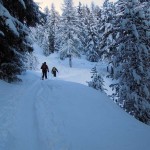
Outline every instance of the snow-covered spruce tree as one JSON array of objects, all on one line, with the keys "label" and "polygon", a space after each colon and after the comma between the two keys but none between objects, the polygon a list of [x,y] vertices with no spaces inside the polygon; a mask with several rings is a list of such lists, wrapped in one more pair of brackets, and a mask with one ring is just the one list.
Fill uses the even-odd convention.
[{"label": "snow-covered spruce tree", "polygon": [[71,68],[72,66],[72,57],[79,56],[80,56],[79,52],[79,48],[81,44],[80,45],[80,41],[78,37],[77,22],[76,11],[73,5],[73,1],[71,0],[64,0],[64,3],[62,11],[63,12],[61,17],[60,20],[59,26],[57,32],[57,44],[59,44],[60,59],[64,59],[68,57],[69,57],[69,62]]},{"label": "snow-covered spruce tree", "polygon": [[59,17],[59,13],[55,10],[55,8],[54,4],[51,5],[50,16],[48,21],[49,29],[48,33],[49,47],[49,53],[54,53],[55,50],[56,52],[56,46],[57,48],[56,44],[55,40],[56,42],[56,32],[60,16]]},{"label": "snow-covered spruce tree", "polygon": [[94,3],[91,4],[92,9],[92,13],[94,17],[96,31],[97,43],[96,41],[97,45],[97,52],[99,56],[99,59],[102,59],[102,55],[101,50],[99,47],[100,47],[99,44],[101,40],[102,34],[101,29],[103,24],[102,23],[102,8],[98,8],[100,7],[94,5]]},{"label": "snow-covered spruce tree", "polygon": [[[99,17],[96,15],[99,15],[100,8],[98,8],[100,7],[94,4],[96,3],[92,2],[91,5],[91,9],[92,15],[93,13],[96,18],[96,16]],[[96,19],[98,19],[97,17]]]},{"label": "snow-covered spruce tree", "polygon": [[115,32],[117,31],[115,31],[113,26],[115,18],[115,10],[114,6],[112,2],[109,2],[109,0],[105,0],[103,4],[103,7],[101,13],[101,27],[99,27],[100,40],[99,47],[99,55],[102,57],[104,57],[108,59],[111,58],[113,51],[113,45],[115,38]]},{"label": "snow-covered spruce tree", "polygon": [[78,32],[78,36],[81,42],[81,46],[79,47],[80,49],[79,48],[80,53],[84,54],[85,56],[86,48],[86,44],[87,44],[86,40],[87,36],[86,27],[85,20],[86,12],[86,8],[85,6],[80,3],[82,2],[79,2],[79,5],[77,7],[77,20],[78,18],[77,22]]},{"label": "snow-covered spruce tree", "polygon": [[53,4],[52,3],[51,9],[50,11],[48,7],[47,6],[44,10],[44,16],[45,14],[44,20],[42,17],[41,20],[42,23],[37,25],[35,28],[31,28],[32,33],[30,35],[33,41],[35,41],[39,46],[43,48],[43,53],[46,57],[47,56],[54,52],[55,51],[57,51],[56,44],[56,33],[57,25],[59,21],[59,17],[60,17],[58,12],[54,10],[56,9],[55,8]]},{"label": "snow-covered spruce tree", "polygon": [[150,124],[150,33],[150,18],[146,17],[145,11],[139,0],[119,0],[116,4],[117,13],[115,23],[114,21],[115,26],[114,30],[118,31],[117,32],[116,37],[114,45],[116,51],[111,57],[113,68],[113,72],[112,77],[118,81],[115,85],[112,85],[116,90],[115,96],[118,98],[118,103],[122,105],[126,111],[130,113],[143,122]]},{"label": "snow-covered spruce tree", "polygon": [[37,23],[38,21],[38,16],[39,12],[38,7],[32,0],[24,0],[20,1],[16,0],[11,0],[7,1],[5,0],[1,0],[0,3],[0,48],[1,46],[0,55],[0,79],[2,79],[8,82],[16,81],[20,81],[17,76],[18,74],[22,74],[20,73],[25,70],[24,65],[25,57],[25,53],[27,52],[31,52],[32,50],[31,43],[28,37],[29,31],[26,25],[31,26],[29,25],[34,26],[36,21]]},{"label": "snow-covered spruce tree", "polygon": [[49,41],[48,39],[49,27],[50,29],[49,25],[50,11],[47,6],[44,10],[44,17],[39,19],[41,20],[40,21],[41,23],[36,25],[36,27],[30,27],[31,32],[30,35],[31,39],[35,42],[41,47],[43,48],[43,53],[46,57],[47,56],[50,54],[49,49]]},{"label": "snow-covered spruce tree", "polygon": [[44,34],[43,29],[44,31],[43,27],[44,28],[42,24],[37,24],[36,27],[30,27],[31,33],[30,31],[30,35],[29,35],[32,41],[36,43],[41,47],[42,47],[44,38]]},{"label": "snow-covered spruce tree", "polygon": [[97,90],[104,91],[105,90],[104,85],[104,81],[100,73],[97,72],[97,68],[95,67],[91,69],[92,77],[91,75],[92,81],[90,81],[88,82],[88,86],[93,88]]},{"label": "snow-covered spruce tree", "polygon": [[42,34],[40,34],[44,36],[40,39],[42,39],[41,43],[42,41],[41,46],[43,49],[43,53],[46,57],[47,56],[50,54],[49,47],[49,43],[50,45],[49,40],[49,36],[50,28],[49,24],[50,18],[50,11],[48,7],[47,6],[44,10],[44,14],[46,15],[45,23],[42,25]]},{"label": "snow-covered spruce tree", "polygon": [[87,60],[91,61],[92,62],[97,62],[99,59],[98,50],[98,46],[99,42],[97,41],[99,41],[97,31],[95,18],[94,16],[88,7],[86,5],[86,9],[85,24],[87,37],[86,38],[86,52]]},{"label": "snow-covered spruce tree", "polygon": [[[79,33],[78,35],[82,45],[80,50],[82,53],[83,54],[88,55],[88,52],[86,51],[90,50],[88,48],[90,42],[88,41],[91,41],[91,36],[90,38],[91,29],[92,31],[94,27],[95,29],[94,28],[93,40],[95,37],[95,43],[99,43],[98,40],[99,40],[98,35],[98,31],[97,33],[98,29],[97,28],[99,24],[98,19],[99,21],[99,13],[100,9],[99,7],[94,5],[94,3],[91,4],[91,10],[86,6],[82,5],[79,1],[79,4],[77,8],[78,27]],[[98,60],[93,58],[92,57],[92,55],[90,58],[90,56],[86,58],[90,59],[91,57],[91,61],[93,59],[94,60]],[[93,57],[96,55],[94,53],[94,56]],[[87,38],[88,36],[89,38],[89,39]],[[91,28],[89,27],[92,26]],[[95,47],[97,47],[96,45]]]}]

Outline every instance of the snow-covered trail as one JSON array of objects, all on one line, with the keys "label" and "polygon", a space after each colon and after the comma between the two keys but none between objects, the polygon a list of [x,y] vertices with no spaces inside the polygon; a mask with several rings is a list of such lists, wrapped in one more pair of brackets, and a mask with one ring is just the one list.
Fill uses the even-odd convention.
[{"label": "snow-covered trail", "polygon": [[[43,81],[39,79],[40,74],[34,74],[28,75],[26,79],[25,78],[22,84],[16,85],[16,87],[12,89],[8,92],[14,95],[12,99],[11,100],[15,102],[16,102],[16,108],[13,112],[14,118],[13,118],[11,126],[9,130],[9,135],[6,140],[5,147],[4,149],[7,150],[47,150],[51,149],[56,150],[63,149],[65,146],[65,150],[67,150],[67,145],[63,146],[64,144],[65,143],[61,134],[58,130],[58,125],[59,127],[61,123],[57,124],[54,117],[54,112],[46,105],[50,106],[50,103],[47,101],[50,100],[51,94],[52,91],[55,86],[51,85],[50,81],[47,80]],[[63,142],[60,141],[62,140]]]},{"label": "snow-covered trail", "polygon": [[[37,116],[35,106],[38,91],[37,86],[38,86],[38,82],[36,82],[32,84],[34,85],[27,85],[26,87],[22,86],[19,87],[21,88],[17,90],[16,93],[18,95],[16,99],[18,99],[19,102],[17,108],[18,108],[16,112],[16,118],[15,118],[13,135],[15,135],[15,138],[13,142],[8,144],[10,150],[13,148],[13,149],[22,150],[32,150],[34,149],[39,150],[39,143],[38,127]],[[12,147],[15,146],[14,148]]]},{"label": "snow-covered trail", "polygon": [[[8,86],[6,83],[1,89],[3,93],[8,89],[7,95],[3,95],[5,101],[9,101],[10,97],[11,97],[12,104],[7,104],[7,106],[14,109],[7,109],[7,114],[6,113],[1,114],[0,119],[1,124],[4,128],[5,132],[5,136],[0,135],[0,150],[100,150],[98,149],[107,150],[113,149],[118,150],[121,148],[123,150],[149,150],[150,131],[149,127],[137,121],[123,111],[111,101],[107,97],[106,95],[86,86],[79,84],[56,79],[40,80],[40,74],[29,71],[23,78],[23,82],[17,85]],[[7,118],[5,121],[10,123],[6,126],[1,120],[2,115]],[[6,139],[2,141],[3,136]],[[4,89],[6,85],[7,89]]]}]

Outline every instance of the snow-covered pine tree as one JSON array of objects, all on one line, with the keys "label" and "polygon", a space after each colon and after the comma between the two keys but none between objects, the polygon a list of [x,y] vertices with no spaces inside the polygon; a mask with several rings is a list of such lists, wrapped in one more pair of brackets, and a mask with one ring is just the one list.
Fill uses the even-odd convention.
[{"label": "snow-covered pine tree", "polygon": [[79,2],[79,5],[77,7],[77,19],[78,19],[77,21],[78,33],[79,31],[78,36],[79,37],[81,44],[80,48],[79,46],[80,50],[79,48],[80,53],[85,54],[86,50],[86,44],[87,44],[86,40],[87,36],[86,27],[85,20],[86,12],[86,8],[85,6],[80,3],[82,2]]},{"label": "snow-covered pine tree", "polygon": [[80,56],[79,52],[79,48],[81,44],[80,45],[80,41],[78,37],[77,22],[76,11],[73,5],[73,1],[71,0],[64,0],[64,3],[62,11],[63,11],[62,15],[60,19],[60,23],[57,32],[57,44],[59,44],[60,59],[64,59],[68,57],[69,55],[69,64],[72,64],[72,57],[76,56]]},{"label": "snow-covered pine tree", "polygon": [[41,20],[40,21],[41,23],[36,25],[36,27],[30,28],[31,32],[30,35],[31,39],[35,42],[41,47],[43,48],[43,53],[46,57],[47,56],[50,54],[49,47],[49,32],[50,28],[49,25],[50,15],[50,11],[48,7],[45,7],[44,12],[44,17],[39,19]]},{"label": "snow-covered pine tree", "polygon": [[150,123],[150,40],[149,32],[150,26],[150,22],[149,24],[150,19],[145,15],[145,11],[141,4],[138,0],[119,0],[116,4],[117,12],[116,19],[114,23],[115,25],[116,37],[114,45],[116,52],[111,56],[111,60],[113,67],[113,72],[112,77],[118,81],[115,85],[111,85],[117,90],[115,94],[118,100],[118,103],[122,105],[126,111],[134,115],[138,119],[148,124]]},{"label": "snow-covered pine tree", "polygon": [[53,3],[51,6],[49,21],[48,19],[49,24],[48,22],[49,26],[48,36],[49,44],[49,53],[54,53],[54,51],[58,51],[56,49],[57,45],[56,47],[56,32],[60,16],[59,17],[59,13],[55,10],[55,7]]},{"label": "snow-covered pine tree", "polygon": [[102,10],[99,6],[95,5],[92,1],[91,6],[91,11],[93,15],[96,22],[98,23],[100,20],[100,26],[101,24],[101,12]]},{"label": "snow-covered pine tree", "polygon": [[104,81],[100,73],[97,72],[97,68],[95,67],[91,69],[92,77],[91,75],[92,81],[90,81],[88,82],[88,86],[93,88],[97,90],[104,91],[105,90],[104,85]]},{"label": "snow-covered pine tree", "polygon": [[100,57],[104,57],[108,59],[111,58],[113,51],[113,45],[115,38],[115,32],[113,24],[114,24],[115,16],[115,10],[114,6],[112,2],[109,2],[109,0],[105,0],[103,4],[103,7],[101,13],[101,27],[99,27],[99,31],[100,37],[99,53]]},{"label": "snow-covered pine tree", "polygon": [[102,8],[97,7],[99,6],[94,5],[94,3],[92,3],[91,5],[92,9],[91,7],[92,11],[92,13],[94,17],[95,24],[96,28],[97,44],[98,49],[97,52],[99,56],[99,59],[102,59],[102,56],[101,51],[99,47],[99,44],[101,40],[102,35],[101,31],[102,25]]},{"label": "snow-covered pine tree", "polygon": [[44,34],[43,30],[44,26],[43,28],[43,23],[39,24],[37,24],[36,27],[30,27],[30,32],[31,30],[29,37],[30,35],[31,40],[36,43],[37,43],[41,48],[43,44]]},{"label": "snow-covered pine tree", "polygon": [[50,44],[49,41],[49,36],[50,28],[49,24],[50,20],[50,11],[48,7],[45,7],[44,12],[44,13],[46,16],[45,22],[42,26],[42,36],[43,34],[42,41],[42,45],[41,45],[43,49],[43,53],[46,57],[47,56],[50,54],[49,45]]},{"label": "snow-covered pine tree", "polygon": [[99,43],[97,31],[95,18],[94,16],[88,7],[86,5],[86,12],[85,21],[85,25],[86,29],[85,29],[87,33],[85,34],[87,34],[86,41],[86,52],[87,60],[91,61],[92,62],[97,62],[99,60],[98,49],[98,45]]},{"label": "snow-covered pine tree", "polygon": [[43,21],[40,22],[44,22],[42,24],[38,24],[35,28],[31,28],[32,33],[30,35],[33,40],[34,41],[40,46],[43,48],[43,53],[46,57],[47,56],[54,52],[55,51],[57,51],[56,40],[56,32],[59,21],[60,15],[59,17],[59,13],[55,10],[55,8],[54,4],[51,5],[51,9],[50,11],[48,7],[47,6],[44,10],[45,18],[45,20],[42,19],[44,18],[41,18]]},{"label": "snow-covered pine tree", "polygon": [[2,79],[8,82],[16,81],[20,81],[20,80],[17,76],[18,74],[22,74],[20,73],[25,70],[24,65],[25,58],[25,54],[26,52],[30,52],[33,50],[31,46],[31,42],[28,37],[29,31],[28,27],[26,25],[30,26],[34,26],[37,21],[38,23],[38,16],[39,12],[38,7],[32,0],[20,0],[22,1],[14,0],[7,1],[5,0],[1,0],[0,3],[0,45],[1,49],[0,54],[0,79]]}]

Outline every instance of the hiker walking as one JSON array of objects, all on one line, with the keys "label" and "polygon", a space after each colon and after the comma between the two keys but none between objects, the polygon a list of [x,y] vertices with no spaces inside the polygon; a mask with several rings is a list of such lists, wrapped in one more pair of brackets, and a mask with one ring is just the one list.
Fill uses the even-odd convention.
[{"label": "hiker walking", "polygon": [[58,72],[57,68],[55,67],[53,67],[51,73],[52,73],[55,78],[56,76],[56,72]]},{"label": "hiker walking", "polygon": [[46,63],[47,62],[44,62],[41,67],[42,71],[42,80],[44,80],[44,76],[46,80],[47,78],[47,72],[49,72],[49,69]]}]

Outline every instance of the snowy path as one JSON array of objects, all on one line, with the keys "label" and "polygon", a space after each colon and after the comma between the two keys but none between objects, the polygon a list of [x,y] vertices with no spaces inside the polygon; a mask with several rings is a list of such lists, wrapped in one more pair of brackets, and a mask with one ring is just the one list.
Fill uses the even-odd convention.
[{"label": "snowy path", "polygon": [[121,150],[149,150],[150,128],[147,126],[137,121],[123,111],[107,98],[106,94],[101,94],[95,90],[83,85],[70,82],[62,81],[57,79],[39,80],[39,73],[28,72],[23,78],[23,83],[16,85],[12,85],[6,84],[0,81],[3,85],[0,89],[0,94],[4,93],[3,95],[3,99],[0,98],[0,108],[0,150],[101,150],[109,150],[113,147],[114,150],[119,150],[121,146]]},{"label": "snowy path", "polygon": [[57,95],[56,93],[52,94],[54,89],[59,89],[59,86],[57,87],[50,82],[49,80],[44,80],[46,81],[39,80],[39,77],[37,78],[32,77],[30,81],[30,77],[26,78],[28,79],[25,79],[24,83],[15,86],[15,88],[10,89],[9,93],[11,93],[10,98],[12,94],[13,96],[14,97],[10,100],[14,102],[15,102],[16,106],[15,105],[16,109],[13,110],[13,112],[14,118],[8,118],[12,120],[11,125],[11,127],[10,127],[4,148],[6,150],[47,150],[51,149],[56,150],[62,149],[67,150],[69,146],[65,143],[63,136],[61,135],[61,131],[59,131],[59,129],[63,123],[60,118],[57,122],[55,119],[54,112],[50,107],[51,107],[51,102],[56,102],[57,100],[57,96],[52,99],[51,100],[53,94],[53,96]]},{"label": "snowy path", "polygon": [[12,145],[9,144],[10,149],[12,149],[13,145],[16,146],[17,144],[17,148],[15,149],[26,150],[32,150],[34,149],[39,150],[39,144],[38,131],[37,116],[35,108],[35,104],[36,102],[38,89],[35,87],[39,86],[37,82],[32,85],[29,85],[25,88],[23,87],[17,91],[16,92],[17,96],[18,95],[17,99],[21,101],[20,102],[18,106],[18,109],[16,113],[15,127],[14,131],[15,131],[14,135],[16,136],[15,139],[15,141],[13,141]]}]

